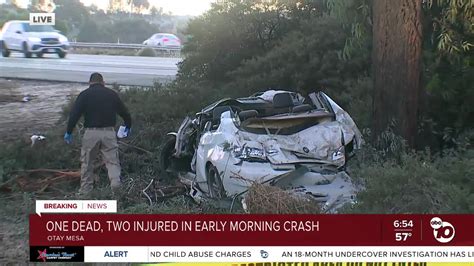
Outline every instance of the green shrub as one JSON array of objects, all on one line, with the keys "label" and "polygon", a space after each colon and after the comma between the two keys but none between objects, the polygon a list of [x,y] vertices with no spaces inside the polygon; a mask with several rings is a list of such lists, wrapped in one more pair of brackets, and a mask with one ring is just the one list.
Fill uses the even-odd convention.
[{"label": "green shrub", "polygon": [[442,154],[432,155],[429,151],[402,153],[399,159],[380,159],[384,156],[371,148],[367,148],[361,153],[363,159],[357,159],[353,161],[351,175],[366,188],[358,194],[358,202],[350,212],[365,213],[472,213],[474,209],[474,160],[473,151],[459,152],[446,152]]},{"label": "green shrub", "polygon": [[156,54],[153,48],[147,47],[143,48],[137,53],[138,56],[151,57],[155,57],[156,55]]}]

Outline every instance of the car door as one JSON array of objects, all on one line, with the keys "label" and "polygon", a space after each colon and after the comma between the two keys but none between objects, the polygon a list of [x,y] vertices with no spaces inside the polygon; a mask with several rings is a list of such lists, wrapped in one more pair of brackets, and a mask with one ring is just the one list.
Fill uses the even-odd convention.
[{"label": "car door", "polygon": [[23,49],[22,48],[21,46],[23,41],[24,35],[25,33],[24,32],[23,25],[20,23],[14,23],[12,24],[11,39],[8,45],[10,45],[12,49],[19,50]]},{"label": "car door", "polygon": [[4,26],[5,28],[3,31],[3,40],[6,45],[6,47],[10,49],[14,48],[13,37],[14,33],[13,28],[14,30],[14,24],[10,23]]},{"label": "car door", "polygon": [[154,36],[153,41],[153,45],[158,46],[162,45],[161,44],[162,35],[160,34],[158,34]]}]

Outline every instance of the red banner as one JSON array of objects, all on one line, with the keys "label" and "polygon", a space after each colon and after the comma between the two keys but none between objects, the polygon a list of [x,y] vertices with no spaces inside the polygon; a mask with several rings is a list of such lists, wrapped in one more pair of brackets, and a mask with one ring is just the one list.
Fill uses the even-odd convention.
[{"label": "red banner", "polygon": [[43,214],[42,216],[30,214],[30,246],[402,246],[474,246],[474,215],[206,215],[195,215],[95,214]]}]

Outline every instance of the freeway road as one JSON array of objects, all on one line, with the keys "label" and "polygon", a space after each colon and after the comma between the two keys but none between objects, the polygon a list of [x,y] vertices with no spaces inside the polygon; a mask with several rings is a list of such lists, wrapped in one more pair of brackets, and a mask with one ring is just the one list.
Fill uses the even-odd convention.
[{"label": "freeway road", "polygon": [[144,57],[134,56],[81,55],[77,54],[70,54],[64,59],[59,59],[56,54],[47,55],[43,58],[23,58],[23,55],[18,53],[12,53],[9,58],[0,57],[0,77],[7,78],[33,79],[40,80],[74,82],[87,82],[89,77],[92,72],[102,72],[107,83],[116,83],[122,85],[131,85],[152,86],[155,79],[161,82],[166,82],[174,79],[177,72],[177,63],[182,59],[178,58]]}]

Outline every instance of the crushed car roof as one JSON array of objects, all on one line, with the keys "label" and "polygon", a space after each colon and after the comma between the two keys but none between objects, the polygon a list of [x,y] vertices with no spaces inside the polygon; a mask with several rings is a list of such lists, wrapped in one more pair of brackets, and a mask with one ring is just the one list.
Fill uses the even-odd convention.
[{"label": "crushed car roof", "polygon": [[289,94],[293,100],[293,103],[296,105],[302,104],[305,98],[298,93],[290,91],[278,90],[267,90],[267,91],[256,93],[248,97],[236,98],[224,98],[217,101],[203,108],[200,113],[207,113],[211,111],[215,108],[219,106],[233,106],[241,108],[245,110],[256,108],[269,108],[273,107],[273,100],[275,95],[280,94]]}]

